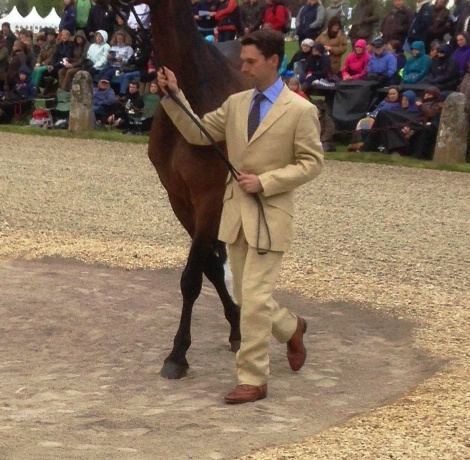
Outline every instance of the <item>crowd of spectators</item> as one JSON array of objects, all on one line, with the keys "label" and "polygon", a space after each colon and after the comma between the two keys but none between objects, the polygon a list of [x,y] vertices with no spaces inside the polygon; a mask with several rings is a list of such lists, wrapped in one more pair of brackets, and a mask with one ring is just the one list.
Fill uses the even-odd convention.
[{"label": "crowd of spectators", "polygon": [[[470,0],[455,1],[451,12],[447,7],[447,0],[418,0],[414,11],[401,0],[394,0],[392,9],[383,16],[378,0],[358,0],[348,20],[344,0],[331,0],[328,5],[319,0],[306,0],[297,13],[291,36],[298,38],[299,48],[289,63],[284,63],[282,75],[302,95],[310,95],[318,86],[331,87],[346,81],[377,81],[379,88],[395,85],[426,84],[442,92],[460,90],[469,98],[468,70],[470,59]],[[150,11],[147,4],[135,5],[136,16],[124,8],[117,14],[107,3],[100,0],[64,0],[59,30],[47,29],[41,31],[34,37],[30,30],[21,30],[15,35],[7,23],[2,24],[0,39],[0,97],[2,104],[1,122],[9,121],[22,106],[16,101],[30,91],[19,90],[18,85],[32,85],[39,97],[54,97],[58,89],[64,92],[70,92],[74,75],[81,69],[91,73],[95,86],[97,123],[128,127],[126,107],[130,103],[134,113],[141,114],[145,107],[128,94],[137,88],[139,95],[149,94],[155,74],[150,35]],[[291,24],[291,11],[282,0],[244,0],[241,5],[235,0],[192,0],[192,11],[197,28],[204,37],[221,42],[235,39],[259,28],[270,28],[286,33]],[[353,50],[346,55],[349,41]],[[111,104],[110,90],[115,97]]]}]

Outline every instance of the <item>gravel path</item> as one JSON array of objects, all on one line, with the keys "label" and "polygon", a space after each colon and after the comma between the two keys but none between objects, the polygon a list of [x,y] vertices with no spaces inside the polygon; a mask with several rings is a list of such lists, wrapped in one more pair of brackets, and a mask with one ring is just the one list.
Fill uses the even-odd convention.
[{"label": "gravel path", "polygon": [[[465,174],[328,161],[320,178],[298,191],[296,243],[286,258],[279,288],[296,291],[320,301],[359,301],[365,308],[416,321],[420,325],[415,334],[416,345],[447,361],[445,369],[392,404],[375,410],[299,444],[271,449],[243,458],[260,459],[314,458],[318,459],[470,459],[469,327],[470,271],[470,176]],[[189,242],[173,215],[165,195],[147,158],[145,146],[94,141],[54,139],[1,133],[0,176],[0,258],[30,258],[59,254],[88,262],[132,268],[180,267],[184,263]]]}]

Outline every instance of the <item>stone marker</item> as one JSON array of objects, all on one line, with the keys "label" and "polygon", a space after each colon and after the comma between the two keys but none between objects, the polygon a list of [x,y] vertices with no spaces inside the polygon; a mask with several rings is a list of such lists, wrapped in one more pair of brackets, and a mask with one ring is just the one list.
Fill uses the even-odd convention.
[{"label": "stone marker", "polygon": [[74,77],[71,90],[71,97],[69,121],[69,131],[76,133],[90,131],[94,129],[94,116],[92,108],[92,97],[93,87],[91,75],[85,71],[78,71]]},{"label": "stone marker", "polygon": [[453,92],[446,99],[443,106],[435,148],[433,157],[433,161],[440,164],[465,163],[466,158],[468,123],[468,113],[465,107],[465,96],[461,93]]}]

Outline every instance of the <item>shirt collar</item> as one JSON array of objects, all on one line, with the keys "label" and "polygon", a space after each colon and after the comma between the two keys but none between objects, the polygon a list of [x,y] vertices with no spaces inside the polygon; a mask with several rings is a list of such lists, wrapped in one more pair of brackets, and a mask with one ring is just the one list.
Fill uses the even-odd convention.
[{"label": "shirt collar", "polygon": [[[279,77],[271,86],[264,91],[263,92],[264,96],[272,103],[274,103],[279,96],[283,89],[284,85],[284,84],[281,78]],[[253,94],[253,99],[258,93],[259,95],[260,91],[256,89],[255,90]]]}]

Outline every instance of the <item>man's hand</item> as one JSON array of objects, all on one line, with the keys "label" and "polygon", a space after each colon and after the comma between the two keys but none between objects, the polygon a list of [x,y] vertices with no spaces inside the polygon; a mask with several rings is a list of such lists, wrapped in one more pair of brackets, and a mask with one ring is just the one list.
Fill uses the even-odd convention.
[{"label": "man's hand", "polygon": [[251,194],[262,192],[263,188],[258,176],[254,174],[250,174],[241,172],[237,177],[240,188],[247,193],[253,193]]},{"label": "man's hand", "polygon": [[160,88],[165,95],[168,95],[168,91],[173,93],[176,94],[180,91],[177,84],[177,80],[174,73],[166,67],[157,71],[157,81]]}]

